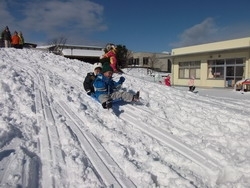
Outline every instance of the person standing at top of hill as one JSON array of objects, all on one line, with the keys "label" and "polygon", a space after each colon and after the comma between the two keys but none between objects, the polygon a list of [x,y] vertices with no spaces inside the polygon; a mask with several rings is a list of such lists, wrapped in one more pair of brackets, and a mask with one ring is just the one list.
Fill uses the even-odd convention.
[{"label": "person standing at top of hill", "polygon": [[11,46],[15,48],[19,48],[20,39],[18,35],[17,31],[15,31],[13,36],[11,38]]},{"label": "person standing at top of hill", "polygon": [[19,38],[19,48],[21,48],[22,50],[24,43],[24,38],[22,33],[21,30],[18,34]]},{"label": "person standing at top of hill", "polygon": [[9,48],[11,45],[11,34],[9,29],[7,25],[1,35],[1,37],[4,42],[5,48]]},{"label": "person standing at top of hill", "polygon": [[103,55],[102,55],[100,59],[102,59],[109,58],[110,64],[110,65],[112,68],[114,73],[118,73],[119,72],[117,68],[117,59],[116,54],[117,50],[117,46],[113,44],[107,44],[105,48],[105,49],[107,52]]}]

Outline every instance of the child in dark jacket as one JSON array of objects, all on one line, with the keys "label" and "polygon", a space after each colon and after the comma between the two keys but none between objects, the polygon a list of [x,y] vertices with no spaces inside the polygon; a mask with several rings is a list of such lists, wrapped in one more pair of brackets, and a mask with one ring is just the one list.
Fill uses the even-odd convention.
[{"label": "child in dark jacket", "polygon": [[108,64],[110,63],[105,63],[102,70],[102,74],[97,75],[93,85],[94,85],[95,91],[95,96],[105,109],[107,108],[111,108],[112,106],[112,101],[114,100],[121,99],[127,102],[137,101],[139,98],[139,93],[138,91],[135,95],[131,93],[123,91],[117,91],[121,86],[125,79],[122,75],[117,83],[112,79],[113,71],[112,67]]},{"label": "child in dark jacket", "polygon": [[101,73],[102,68],[102,64],[99,62],[97,63],[95,63],[94,66],[94,71],[92,72],[87,73],[87,75],[84,80],[83,85],[85,90],[87,94],[88,95],[93,96],[95,91],[94,92],[94,88],[93,84],[96,77],[99,73]]}]

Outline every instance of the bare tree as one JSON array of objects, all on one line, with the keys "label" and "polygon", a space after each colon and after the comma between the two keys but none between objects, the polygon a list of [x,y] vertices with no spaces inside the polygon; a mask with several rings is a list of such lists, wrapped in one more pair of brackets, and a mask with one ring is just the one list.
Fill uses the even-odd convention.
[{"label": "bare tree", "polygon": [[49,50],[54,53],[58,55],[62,55],[62,51],[66,43],[67,39],[66,37],[60,36],[60,37],[52,39],[50,43],[51,46],[52,44],[52,46]]},{"label": "bare tree", "polygon": [[129,63],[129,60],[134,57],[131,55],[133,54],[131,50],[128,50],[126,54],[126,58],[125,56],[126,61],[124,67],[128,67]]},{"label": "bare tree", "polygon": [[155,69],[155,65],[158,61],[157,56],[156,58],[156,54],[153,54],[153,55],[149,57],[149,66],[153,71]]}]

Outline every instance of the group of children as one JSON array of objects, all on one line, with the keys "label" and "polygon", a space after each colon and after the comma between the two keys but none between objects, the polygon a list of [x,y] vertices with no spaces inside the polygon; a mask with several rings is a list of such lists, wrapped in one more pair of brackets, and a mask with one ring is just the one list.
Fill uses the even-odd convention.
[{"label": "group of children", "polygon": [[[191,77],[188,82],[189,91],[194,92],[195,88],[196,88],[194,82],[195,79],[194,76],[191,76]],[[171,86],[171,84],[170,75],[168,75],[164,80],[165,85],[167,86]],[[161,84],[161,81],[160,82]]]},{"label": "group of children", "polygon": [[16,30],[12,36],[8,26],[6,26],[4,30],[1,34],[1,39],[4,43],[4,47],[8,48],[9,47],[19,48],[23,48],[24,40],[24,36],[23,38],[22,32],[19,32],[19,34]]},{"label": "group of children", "polygon": [[115,45],[111,44],[108,44],[106,48],[107,48],[108,52],[102,56],[105,57],[110,57],[110,61],[108,61],[104,63],[103,64],[99,62],[94,64],[94,71],[87,74],[83,83],[84,88],[87,94],[92,97],[97,99],[102,105],[103,109],[108,109],[112,107],[112,105],[113,101],[118,100],[122,100],[128,102],[136,101],[139,100],[139,92],[138,92],[134,94],[132,93],[119,90],[121,86],[125,80],[125,77],[121,76],[119,80],[120,81],[114,81],[112,77],[113,73],[117,73],[117,63],[116,54],[115,56],[116,49]]}]

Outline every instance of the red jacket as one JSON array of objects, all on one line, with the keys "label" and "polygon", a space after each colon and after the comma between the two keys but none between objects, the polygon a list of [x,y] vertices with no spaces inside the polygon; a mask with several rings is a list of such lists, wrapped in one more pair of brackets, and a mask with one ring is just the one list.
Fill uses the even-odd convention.
[{"label": "red jacket", "polygon": [[164,81],[165,81],[165,85],[170,86],[171,86],[170,76],[166,77]]},{"label": "red jacket", "polygon": [[117,60],[115,50],[112,50],[108,51],[105,55],[104,53],[103,58],[107,57],[105,58],[110,58],[110,65],[115,73],[117,70]]}]

